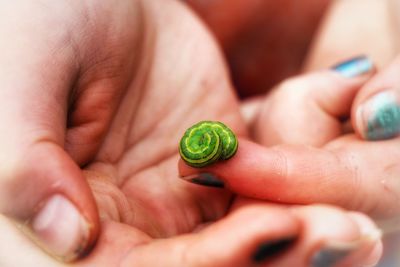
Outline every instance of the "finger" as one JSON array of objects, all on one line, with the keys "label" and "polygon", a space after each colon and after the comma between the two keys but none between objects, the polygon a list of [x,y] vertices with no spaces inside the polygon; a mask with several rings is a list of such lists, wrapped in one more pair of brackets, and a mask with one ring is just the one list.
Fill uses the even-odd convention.
[{"label": "finger", "polygon": [[241,208],[225,218],[217,222],[212,224],[200,232],[179,237],[167,240],[161,240],[138,246],[133,248],[123,260],[120,266],[184,266],[209,267],[260,266],[260,264],[267,263],[275,257],[285,254],[295,242],[300,230],[298,222],[294,217],[284,210],[273,207],[267,207],[264,205],[257,205],[253,206]]},{"label": "finger", "polygon": [[[245,200],[248,207],[233,213],[217,225],[211,226],[200,233],[192,234],[171,239],[159,240],[154,242],[142,232],[128,226],[111,221],[103,223],[103,230],[96,247],[88,257],[76,263],[77,266],[137,266],[137,263],[147,259],[140,259],[151,253],[146,262],[154,266],[214,266],[210,256],[218,254],[218,258],[232,256],[233,264],[224,266],[252,266],[254,254],[250,253],[246,262],[246,254],[239,250],[239,257],[226,250],[224,242],[232,234],[234,242],[238,242],[236,232],[239,227],[229,228],[230,224],[236,226],[240,223],[242,228],[248,228],[247,221],[260,220],[259,225],[263,224],[263,220],[258,218],[267,212],[269,218],[264,227],[258,225],[257,229],[264,228],[259,232],[264,232],[273,222],[273,231],[277,231],[277,222],[287,223],[286,217],[296,220],[299,234],[294,243],[281,246],[282,251],[278,251],[261,261],[269,266],[311,266],[331,266],[331,262],[342,263],[349,263],[344,266],[355,266],[359,264],[373,265],[381,255],[382,249],[379,239],[379,233],[372,221],[362,214],[342,211],[336,208],[324,206],[292,207],[284,209],[254,202],[254,200]],[[60,266],[47,257],[40,250],[29,244],[19,231],[0,216],[0,228],[5,234],[0,243],[0,252],[2,262],[9,266],[24,266],[28,265],[43,266]],[[195,251],[196,248],[204,248],[203,244],[211,241],[206,239],[214,239],[210,249]],[[15,256],[20,250],[23,245],[24,254],[19,257]],[[245,260],[243,264],[234,261],[241,257]],[[207,259],[211,261],[210,265],[200,265]],[[233,217],[240,221],[232,224]],[[198,262],[185,261],[192,258]],[[263,248],[271,248],[264,244]],[[280,236],[278,232],[273,236]],[[181,265],[185,263],[190,265]]]},{"label": "finger", "polygon": [[[380,232],[369,218],[360,214],[351,214],[336,208],[325,206],[293,207],[291,212],[286,208],[258,203],[250,199],[245,207],[241,207],[223,220],[206,227],[202,232],[172,239],[147,243],[134,247],[123,260],[121,266],[132,266],[133,263],[142,266],[195,266],[308,266],[316,267],[337,265],[344,266],[353,266],[357,264],[372,264],[377,262],[382,253]],[[157,253],[158,257],[151,256]],[[242,222],[246,222],[245,228]]]},{"label": "finger", "polygon": [[389,139],[397,136],[400,132],[400,77],[398,74],[400,70],[400,55],[391,64],[376,75],[371,81],[366,84],[358,94],[354,104],[352,112],[353,126],[357,133],[363,138],[369,140],[380,140]]},{"label": "finger", "polygon": [[354,97],[363,84],[368,80],[374,70],[372,62],[366,57],[362,56],[348,60],[337,65],[331,70],[320,71],[292,78],[279,85],[271,96],[268,95],[264,103],[254,126],[254,134],[255,138],[258,142],[267,146],[283,143],[288,144],[301,144],[317,146],[321,146],[343,133],[342,128],[343,119],[348,118]]},{"label": "finger", "polygon": [[[365,212],[374,216],[392,216],[399,213],[399,209],[396,201],[399,189],[396,177],[399,171],[397,161],[400,155],[399,151],[393,142],[377,143],[367,146],[362,142],[353,137],[349,137],[349,142],[329,149],[322,149],[297,145],[281,145],[270,148],[266,148],[244,139],[239,140],[239,147],[235,156],[228,160],[203,168],[190,168],[181,160],[179,164],[179,172],[182,179],[193,183],[211,186],[224,187],[240,195],[261,199],[266,199],[278,202],[307,204],[312,203],[327,203]],[[387,155],[383,165],[375,162],[382,162],[382,155]]]},{"label": "finger", "polygon": [[[211,224],[200,232],[192,233],[173,238],[154,240],[141,231],[123,224],[107,221],[103,223],[102,232],[96,246],[89,256],[82,261],[78,262],[78,266],[171,266],[199,267],[203,266],[218,267],[251,266],[256,263],[254,257],[259,261],[267,261],[279,254],[284,254],[295,241],[300,229],[296,217],[282,209],[263,205],[253,205],[253,207],[246,207],[233,213],[220,221]],[[249,221],[250,217],[252,222],[243,228],[243,220]],[[280,220],[280,224],[275,224],[276,220]],[[264,250],[260,251],[260,245]]]},{"label": "finger", "polygon": [[[179,174],[186,181],[213,186],[214,179],[220,182],[219,186],[223,186],[241,195],[262,199],[267,199],[280,202],[299,203],[305,204],[313,202],[320,202],[341,203],[348,200],[348,191],[355,188],[349,179],[334,180],[335,177],[348,176],[347,166],[343,164],[337,156],[331,152],[316,148],[290,145],[285,145],[267,148],[240,138],[238,151],[231,159],[201,169],[188,167],[183,161],[179,161]],[[335,190],[330,189],[331,184],[335,184]]]},{"label": "finger", "polygon": [[295,207],[290,209],[296,214],[303,225],[301,237],[291,251],[291,257],[282,258],[277,266],[303,266],[304,262],[308,262],[307,266],[319,267],[328,266],[374,266],[382,255],[381,233],[372,221],[366,216],[359,213],[351,213],[329,206],[315,205]]},{"label": "finger", "polygon": [[[90,190],[79,168],[64,150],[64,140],[68,97],[77,73],[74,51],[71,46],[66,43],[55,45],[53,53],[48,52],[54,42],[51,34],[45,35],[37,42],[33,41],[36,31],[44,27],[48,28],[46,19],[38,17],[35,23],[15,24],[1,23],[0,32],[2,36],[8,36],[0,43],[0,65],[5,67],[0,69],[0,81],[2,88],[0,95],[1,102],[0,123],[0,212],[29,227],[35,240],[48,251],[66,260],[74,258],[84,252],[93,244],[98,228],[98,218],[95,203]],[[1,21],[14,14],[13,5],[9,5],[2,11]],[[23,33],[20,29],[27,29]]]},{"label": "finger", "polygon": [[[285,208],[297,217],[301,224],[301,235],[294,245],[290,249],[290,251],[270,262],[271,266],[310,266],[314,267],[337,266],[374,266],[382,255],[382,251],[381,232],[370,218],[360,213],[354,212],[349,212],[333,206],[323,205],[295,206],[275,205],[278,207]],[[261,201],[247,198],[238,198],[232,207],[234,209],[247,205],[261,204]]]}]

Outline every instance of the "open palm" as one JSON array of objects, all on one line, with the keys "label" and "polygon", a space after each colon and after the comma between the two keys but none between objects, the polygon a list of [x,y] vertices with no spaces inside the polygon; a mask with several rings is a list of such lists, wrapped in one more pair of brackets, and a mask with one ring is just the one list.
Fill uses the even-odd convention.
[{"label": "open palm", "polygon": [[[182,134],[188,126],[202,119],[222,120],[236,130],[238,134],[243,135],[245,129],[238,112],[238,104],[229,83],[218,51],[203,29],[178,5],[179,16],[175,21],[170,19],[169,26],[162,29],[165,33],[160,34],[153,38],[140,40],[142,49],[136,60],[136,68],[131,76],[126,76],[128,83],[122,90],[122,95],[111,114],[106,113],[95,119],[104,121],[110,116],[108,124],[101,133],[104,137],[85,165],[99,204],[103,216],[135,226],[154,237],[165,237],[193,230],[200,223],[216,219],[225,213],[230,198],[228,194],[189,185],[179,180],[177,171],[178,153],[177,147]],[[74,115],[78,118],[85,117],[93,111],[90,106],[76,106]],[[167,15],[159,15],[148,27],[158,32]],[[98,88],[87,88],[88,93],[82,97],[91,98]],[[82,158],[78,152],[71,151],[76,158]],[[77,99],[78,103],[85,103],[85,99]],[[111,103],[100,103],[103,99],[99,99],[99,106]],[[117,87],[110,90],[118,91],[122,89]],[[155,12],[162,8],[157,5]],[[198,54],[206,54],[205,59]],[[152,33],[142,32],[146,36]],[[179,26],[180,22],[188,25]]]},{"label": "open palm", "polygon": [[[102,219],[113,222],[105,223],[97,249],[122,250],[124,237],[134,236],[129,244],[148,242],[152,238],[164,238],[194,231],[205,223],[217,220],[227,213],[232,196],[229,192],[192,185],[178,179],[177,165],[178,161],[177,145],[184,130],[193,123],[205,119],[224,121],[240,135],[245,135],[245,127],[239,115],[238,103],[231,88],[219,50],[205,29],[185,7],[175,1],[120,1],[113,3],[88,2],[84,4],[66,2],[54,4],[29,3],[29,14],[34,14],[35,20],[29,17],[13,26],[8,43],[3,44],[8,53],[1,58],[12,58],[19,64],[11,64],[9,74],[5,80],[21,86],[7,94],[21,102],[19,109],[27,115],[20,119],[19,112],[8,112],[6,120],[24,120],[24,129],[3,130],[3,140],[12,140],[11,136],[18,135],[29,143],[29,149],[21,143],[17,146],[24,159],[24,170],[39,178],[46,194],[55,187],[74,202],[89,222],[96,221],[97,211],[91,205],[91,198],[85,180],[89,181]],[[23,9],[17,4],[4,7],[3,19],[7,20]],[[2,208],[5,213],[22,220],[31,215],[7,206]],[[21,56],[16,47],[24,45],[27,39],[32,43],[27,56]],[[108,234],[116,238],[119,243],[112,245],[101,241],[103,236]],[[93,252],[88,264],[101,261],[97,254]],[[9,184],[2,203],[11,203],[6,197],[12,195]],[[120,260],[120,256],[114,254],[110,261],[111,267]],[[34,206],[41,201],[25,192]],[[52,23],[58,25],[57,29],[48,28]],[[25,82],[15,82],[20,77],[25,77]],[[5,152],[9,146],[4,141]],[[99,230],[94,227],[91,234]],[[35,195],[42,193],[38,188]],[[31,183],[40,182],[34,178]]]},{"label": "open palm", "polygon": [[[202,27],[180,6],[173,4],[171,11],[180,14],[175,20],[170,18],[172,14],[159,14],[163,4],[158,3],[153,6],[148,4],[151,11],[149,17],[156,16],[141,34],[146,37],[139,40],[141,49],[135,60],[135,71],[124,77],[126,86],[122,88],[111,88],[115,92],[122,91],[117,104],[112,103],[116,99],[109,99],[115,108],[109,115],[109,110],[96,119],[106,122],[106,118],[111,117],[101,133],[104,137],[85,164],[85,170],[99,206],[101,216],[133,226],[150,237],[168,237],[192,231],[201,224],[218,219],[225,214],[230,203],[231,196],[228,192],[191,185],[178,179],[177,165],[178,161],[178,152],[177,148],[180,138],[187,127],[202,119],[220,120],[226,122],[240,135],[245,135],[245,128],[238,112],[238,104],[231,89],[220,55],[213,42]],[[73,115],[79,118],[88,116],[93,111],[91,106],[76,106]],[[91,98],[98,88],[87,88],[88,93],[82,96]],[[70,151],[78,159],[83,158],[79,152]],[[110,105],[110,102],[100,103],[105,99],[99,99],[99,106]],[[161,30],[165,32],[150,38],[151,34]],[[86,103],[86,99],[77,99],[78,103]],[[167,27],[163,24],[169,19]],[[199,57],[204,54],[208,57]],[[170,4],[164,7],[169,8]]]},{"label": "open palm", "polygon": [[[0,211],[5,215],[31,227],[40,238],[34,239],[65,260],[71,260],[94,248],[87,257],[70,265],[79,266],[194,266],[215,267],[250,266],[275,255],[265,250],[258,254],[260,246],[275,244],[274,253],[296,243],[285,257],[274,257],[279,266],[306,266],[314,253],[318,254],[321,244],[330,239],[351,242],[362,238],[363,224],[375,231],[369,219],[330,207],[286,207],[235,197],[227,191],[193,185],[178,179],[178,142],[185,128],[200,120],[220,120],[228,125],[240,136],[246,136],[246,128],[239,114],[239,107],[230,85],[222,58],[213,40],[192,13],[177,1],[116,1],[34,1],[9,2],[0,8],[0,33],[7,38],[0,43],[0,71],[2,110],[0,114],[0,163]],[[0,215],[0,230],[4,235],[0,244],[1,266],[66,266],[42,252]],[[366,245],[368,249],[360,259],[379,241],[379,237]],[[79,233],[69,231],[73,226],[85,228]],[[50,216],[42,216],[43,210],[50,211]],[[377,252],[373,260],[380,258]]]}]

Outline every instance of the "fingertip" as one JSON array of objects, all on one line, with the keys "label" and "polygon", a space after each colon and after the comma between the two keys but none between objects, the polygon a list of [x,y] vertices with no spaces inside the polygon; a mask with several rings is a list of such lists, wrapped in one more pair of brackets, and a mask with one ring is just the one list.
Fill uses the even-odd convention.
[{"label": "fingertip", "polygon": [[237,152],[232,158],[201,168],[193,168],[187,165],[183,162],[179,162],[180,174],[180,178],[186,181],[198,184],[209,186],[225,187],[234,192],[241,195],[264,199],[269,197],[279,195],[282,187],[285,182],[280,178],[284,175],[285,163],[281,157],[280,153],[272,151],[251,141],[244,139],[239,139],[240,145]]},{"label": "fingertip", "polygon": [[361,89],[353,103],[352,112],[352,124],[359,137],[366,140],[382,140],[394,138],[400,134],[400,91],[398,85],[400,80],[398,74],[400,67],[400,55],[388,66],[379,72],[369,81]]},{"label": "fingertip", "polygon": [[367,239],[366,251],[361,257],[365,258],[364,263],[368,266],[375,266],[383,255],[383,251],[382,232],[377,226],[374,221],[364,214],[357,212],[348,212],[348,214],[359,227],[361,235]]},{"label": "fingertip", "polygon": [[314,267],[337,266],[355,266],[373,263],[379,260],[381,251],[380,232],[368,217],[359,213],[353,213],[333,206],[325,205],[295,206],[292,211],[303,220],[304,226],[304,234],[297,247],[295,248],[300,257],[306,257],[310,265]]},{"label": "fingertip", "polygon": [[355,78],[364,79],[371,76],[376,70],[376,67],[374,63],[368,56],[364,55],[359,55],[343,61],[331,67],[331,69],[345,78]]},{"label": "fingertip", "polygon": [[[21,165],[16,167],[10,175],[10,179],[2,184],[1,193],[2,203],[0,203],[1,211],[9,217],[24,225],[26,232],[44,251],[61,260],[69,262],[83,256],[92,248],[96,241],[99,233],[99,218],[95,201],[88,184],[79,168],[60,146],[50,142],[44,142],[32,146],[19,161]],[[13,197],[18,194],[18,198]]]},{"label": "fingertip", "polygon": [[390,88],[385,90],[377,92],[363,102],[358,104],[355,109],[355,120],[354,122],[356,130],[359,136],[364,139],[373,141],[376,140],[384,140],[394,138],[400,134],[400,90],[397,88]]},{"label": "fingertip", "polygon": [[58,194],[51,196],[34,216],[30,224],[34,235],[32,238],[51,254],[63,261],[67,262],[72,261],[79,257],[84,255],[93,244],[93,240],[95,227],[95,223],[90,223],[87,219],[83,217],[81,213],[72,202],[62,195]]},{"label": "fingertip", "polygon": [[178,173],[180,178],[184,177],[197,172],[196,168],[191,167],[184,162],[181,158],[179,158],[178,163]]}]

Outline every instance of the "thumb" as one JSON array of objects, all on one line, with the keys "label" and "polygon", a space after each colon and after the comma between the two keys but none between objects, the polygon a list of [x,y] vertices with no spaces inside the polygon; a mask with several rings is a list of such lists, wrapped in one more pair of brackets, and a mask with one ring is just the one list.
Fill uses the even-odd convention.
[{"label": "thumb", "polygon": [[[33,239],[47,251],[65,260],[71,260],[82,254],[94,243],[99,227],[97,210],[94,199],[79,167],[64,150],[64,138],[66,125],[68,96],[76,73],[72,52],[67,46],[52,54],[40,53],[49,41],[44,38],[37,42],[29,41],[38,39],[26,33],[18,37],[16,33],[3,41],[1,45],[0,66],[8,66],[0,69],[0,80],[2,87],[0,91],[1,110],[0,115],[0,212],[24,225]],[[29,49],[25,44],[30,43]]]},{"label": "thumb", "polygon": [[389,66],[380,72],[363,87],[357,96],[352,109],[352,120],[353,126],[357,133],[363,138],[369,140],[381,140],[396,137],[400,132],[400,76],[398,75],[400,71],[400,55]]}]

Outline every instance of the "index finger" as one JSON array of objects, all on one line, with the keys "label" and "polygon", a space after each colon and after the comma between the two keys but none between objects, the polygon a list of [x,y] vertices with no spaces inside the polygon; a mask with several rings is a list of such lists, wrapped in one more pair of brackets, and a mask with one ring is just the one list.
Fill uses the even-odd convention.
[{"label": "index finger", "polygon": [[[266,199],[277,202],[304,204],[315,203],[329,203],[352,209],[373,213],[387,214],[389,209],[389,203],[396,203],[393,198],[397,195],[395,185],[391,189],[391,194],[388,194],[388,187],[392,180],[388,177],[386,186],[381,183],[384,171],[381,169],[394,160],[394,157],[400,157],[399,152],[394,152],[396,146],[388,142],[384,143],[366,143],[353,137],[352,141],[339,148],[332,149],[316,148],[299,145],[283,145],[267,148],[243,139],[239,141],[240,145],[236,155],[227,161],[221,162],[201,169],[197,169],[186,166],[184,162],[179,162],[179,172],[183,179],[201,184],[203,179],[210,185],[218,184],[215,181],[238,194],[259,199]],[[385,164],[373,164],[382,160],[382,155],[388,155]],[[395,212],[394,208],[389,212]]]}]

